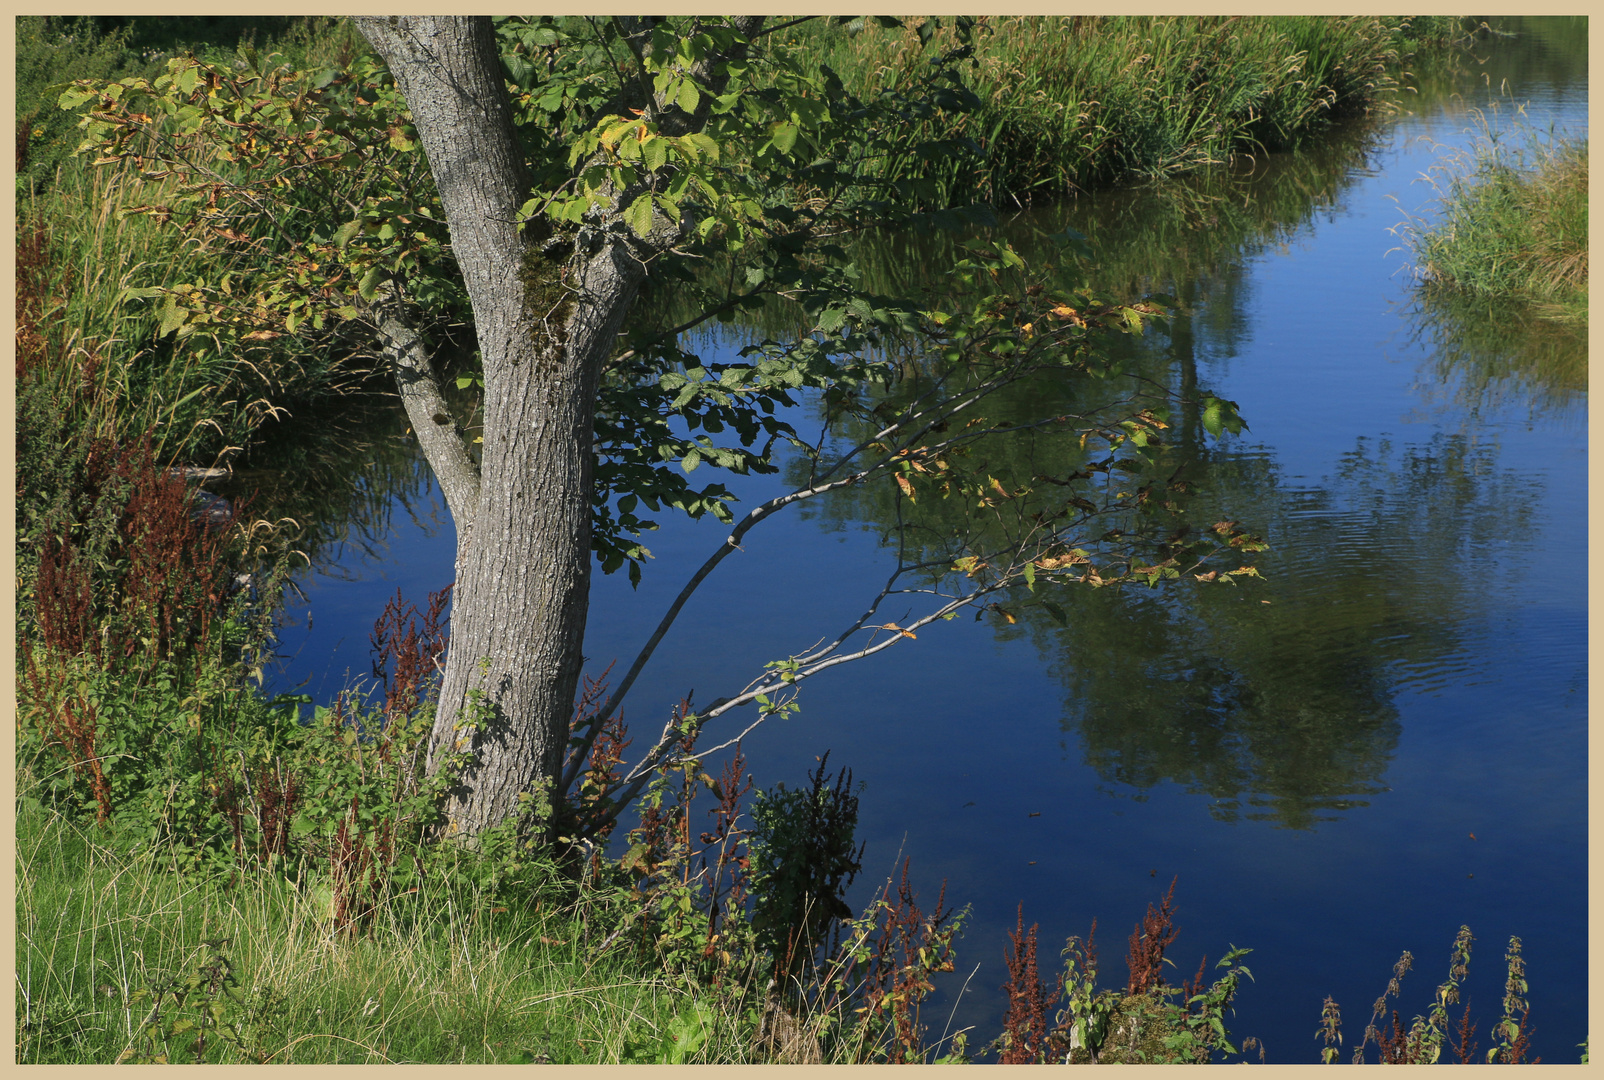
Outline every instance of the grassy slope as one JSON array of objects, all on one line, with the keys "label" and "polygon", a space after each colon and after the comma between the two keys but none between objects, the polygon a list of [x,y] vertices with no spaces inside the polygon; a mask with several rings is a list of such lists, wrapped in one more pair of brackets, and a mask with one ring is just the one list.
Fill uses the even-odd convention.
[{"label": "grassy slope", "polygon": [[[958,176],[947,162],[895,166],[928,176],[946,203],[982,197],[1001,207],[1071,195],[1078,190],[1135,178],[1174,174],[1251,153],[1290,148],[1317,134],[1334,119],[1382,106],[1393,88],[1396,65],[1428,43],[1444,43],[1459,34],[1458,21],[1449,17],[1391,18],[1070,16],[981,18],[969,77],[983,104],[977,112],[939,121],[954,125],[940,134],[969,136],[987,153],[977,177]],[[917,79],[930,52],[958,45],[950,26],[937,31],[923,52],[912,29],[885,29],[871,23],[851,37],[817,19],[784,33],[810,62],[834,68],[848,87],[861,95]]]},{"label": "grassy slope", "polygon": [[[215,1037],[203,1060],[224,1063],[264,1059],[274,1063],[509,1062],[540,1060],[592,1063],[657,1057],[666,1031],[689,1004],[688,988],[614,954],[589,964],[584,947],[594,913],[550,893],[517,905],[492,905],[481,892],[413,893],[382,912],[369,934],[356,940],[330,936],[324,898],[266,873],[226,889],[178,872],[128,838],[75,825],[25,799],[17,817],[17,975],[18,1063],[108,1063],[126,1053],[188,1060],[193,1031],[163,1041],[140,1028],[154,1001],[137,994],[185,978],[209,958],[203,942],[226,939],[239,999],[195,990],[183,1008],[167,1006],[168,1020],[200,1017],[207,999],[223,1002],[223,1019],[241,1030],[247,1053]],[[727,1017],[716,1020],[702,1059],[729,1060],[740,1055],[740,1026]]]}]

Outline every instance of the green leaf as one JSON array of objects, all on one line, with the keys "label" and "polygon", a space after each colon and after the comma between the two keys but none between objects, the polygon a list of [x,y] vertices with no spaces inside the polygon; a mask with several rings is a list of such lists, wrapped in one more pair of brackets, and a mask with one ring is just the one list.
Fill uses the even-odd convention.
[{"label": "green leaf", "polygon": [[1202,423],[1209,434],[1218,437],[1222,431],[1228,430],[1233,434],[1237,434],[1246,429],[1246,425],[1239,416],[1235,402],[1218,398],[1212,395],[1206,395],[1203,400]]},{"label": "green leaf", "polygon": [[788,122],[780,122],[771,129],[771,140],[774,147],[783,153],[789,154],[796,143],[800,128],[796,124]]},{"label": "green leaf", "polygon": [[694,145],[697,150],[714,162],[719,160],[720,151],[719,144],[711,137],[702,132],[697,132],[682,136],[680,141]]},{"label": "green leaf", "polygon": [[631,205],[625,216],[626,223],[636,235],[644,238],[650,233],[652,222],[652,200],[649,193],[640,195]]},{"label": "green leaf", "polygon": [[694,83],[688,78],[682,82],[677,99],[677,103],[681,109],[688,113],[694,113],[700,105],[700,92]]},{"label": "green leaf", "polygon": [[58,100],[58,108],[65,110],[72,110],[91,100],[96,96],[93,92],[75,87],[63,91]]},{"label": "green leaf", "polygon": [[643,156],[647,168],[650,172],[655,172],[663,167],[667,160],[668,148],[668,140],[658,137],[649,138],[642,146]]},{"label": "green leaf", "polygon": [[692,449],[685,454],[681,464],[682,469],[688,474],[698,467],[701,461],[702,455],[697,449]]},{"label": "green leaf", "polygon": [[1023,573],[1028,589],[1033,592],[1036,576],[1036,565],[1032,562],[1027,562],[1023,569]]},{"label": "green leaf", "polygon": [[382,276],[382,269],[378,266],[373,266],[364,275],[359,283],[358,288],[359,295],[366,301],[373,301]]},{"label": "green leaf", "polygon": [[164,337],[182,326],[187,319],[188,313],[185,309],[178,306],[175,296],[169,295],[160,310],[161,314],[160,324],[158,330],[158,337]]}]

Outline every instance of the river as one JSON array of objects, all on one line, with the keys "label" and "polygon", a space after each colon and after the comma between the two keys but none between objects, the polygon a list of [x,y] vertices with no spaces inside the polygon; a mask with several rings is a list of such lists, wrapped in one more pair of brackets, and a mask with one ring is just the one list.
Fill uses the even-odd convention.
[{"label": "river", "polygon": [[[1206,503],[1267,536],[1264,577],[1233,590],[1067,591],[1057,598],[1068,619],[960,619],[806,685],[799,715],[763,725],[743,745],[759,786],[796,785],[826,750],[864,783],[859,831],[866,867],[849,899],[860,908],[906,857],[921,900],[974,905],[957,964],[923,1014],[934,1035],[971,1026],[973,1047],[1001,1030],[1006,935],[1019,911],[1040,929],[1045,972],[1065,939],[1097,922],[1106,984],[1123,983],[1125,936],[1174,878],[1179,938],[1171,950],[1177,980],[1234,944],[1254,949],[1230,1029],[1260,1039],[1271,1063],[1317,1062],[1322,999],[1339,1001],[1350,1051],[1402,950],[1417,957],[1399,1006],[1405,1020],[1427,1010],[1461,923],[1475,932],[1467,996],[1484,1052],[1501,1005],[1505,943],[1520,936],[1531,988],[1533,1047],[1548,1062],[1573,1061],[1585,1033],[1587,990],[1587,440],[1585,339],[1509,312],[1422,305],[1398,224],[1433,217],[1436,192],[1421,179],[1479,131],[1587,131],[1586,20],[1504,20],[1518,36],[1481,42],[1456,74],[1422,72],[1394,116],[1349,125],[1309,150],[1021,214],[1000,227],[1029,258],[1042,236],[1069,224],[1090,238],[1102,288],[1166,291],[1185,303],[1170,328],[1134,344],[1133,364],[1177,387],[1189,379],[1237,402],[1250,430],[1197,448]],[[325,429],[296,454],[299,486],[317,488],[309,569],[286,615],[272,687],[301,688],[321,701],[367,670],[370,624],[397,587],[416,602],[450,580],[454,534],[443,503],[393,415]],[[689,690],[707,702],[852,619],[883,582],[891,561],[872,500],[847,498],[760,526],[693,598],[624,706],[644,732]],[[586,646],[591,671],[630,661],[669,601],[726,530],[663,515],[642,584],[596,575]],[[901,237],[864,256],[892,275],[936,258],[923,242]],[[730,482],[746,506],[783,490],[784,473]],[[241,485],[286,473],[281,454],[272,471],[240,474]]]}]

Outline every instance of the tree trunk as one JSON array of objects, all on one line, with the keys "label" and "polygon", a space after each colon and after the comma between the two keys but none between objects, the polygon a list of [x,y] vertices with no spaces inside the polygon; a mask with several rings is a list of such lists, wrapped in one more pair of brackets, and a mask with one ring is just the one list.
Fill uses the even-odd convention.
[{"label": "tree trunk", "polygon": [[[599,373],[645,274],[620,233],[589,228],[575,247],[542,251],[542,231],[517,228],[518,212],[531,189],[513,126],[489,18],[359,17],[356,24],[388,64],[407,102],[435,179],[472,306],[484,368],[484,444],[478,491],[451,502],[459,531],[449,653],[430,750],[430,769],[437,770],[454,750],[474,751],[448,803],[449,831],[469,838],[517,813],[520,795],[559,777],[581,663],[589,590],[593,420]],[[482,709],[466,710],[471,691],[482,691]]]}]

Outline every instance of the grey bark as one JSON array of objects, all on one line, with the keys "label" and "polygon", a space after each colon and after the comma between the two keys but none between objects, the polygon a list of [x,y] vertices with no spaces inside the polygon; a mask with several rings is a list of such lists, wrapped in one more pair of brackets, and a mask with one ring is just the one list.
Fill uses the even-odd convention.
[{"label": "grey bark", "polygon": [[378,319],[378,329],[385,353],[394,368],[398,391],[412,427],[439,483],[460,537],[470,536],[479,497],[481,477],[441,391],[430,355],[418,330],[396,314],[384,311]]},{"label": "grey bark", "polygon": [[[430,769],[437,769],[457,749],[474,752],[448,802],[448,831],[471,837],[518,813],[520,795],[559,776],[580,667],[589,588],[593,418],[599,373],[645,273],[622,231],[595,228],[557,265],[568,303],[526,302],[523,267],[537,236],[519,232],[516,216],[531,187],[516,140],[491,24],[487,18],[387,16],[357,18],[357,25],[387,63],[407,102],[436,183],[472,306],[484,368],[484,445],[478,490],[459,541],[449,652],[431,746]],[[452,451],[428,450],[435,469],[451,468]],[[483,711],[464,713],[473,690],[482,691]]]}]

